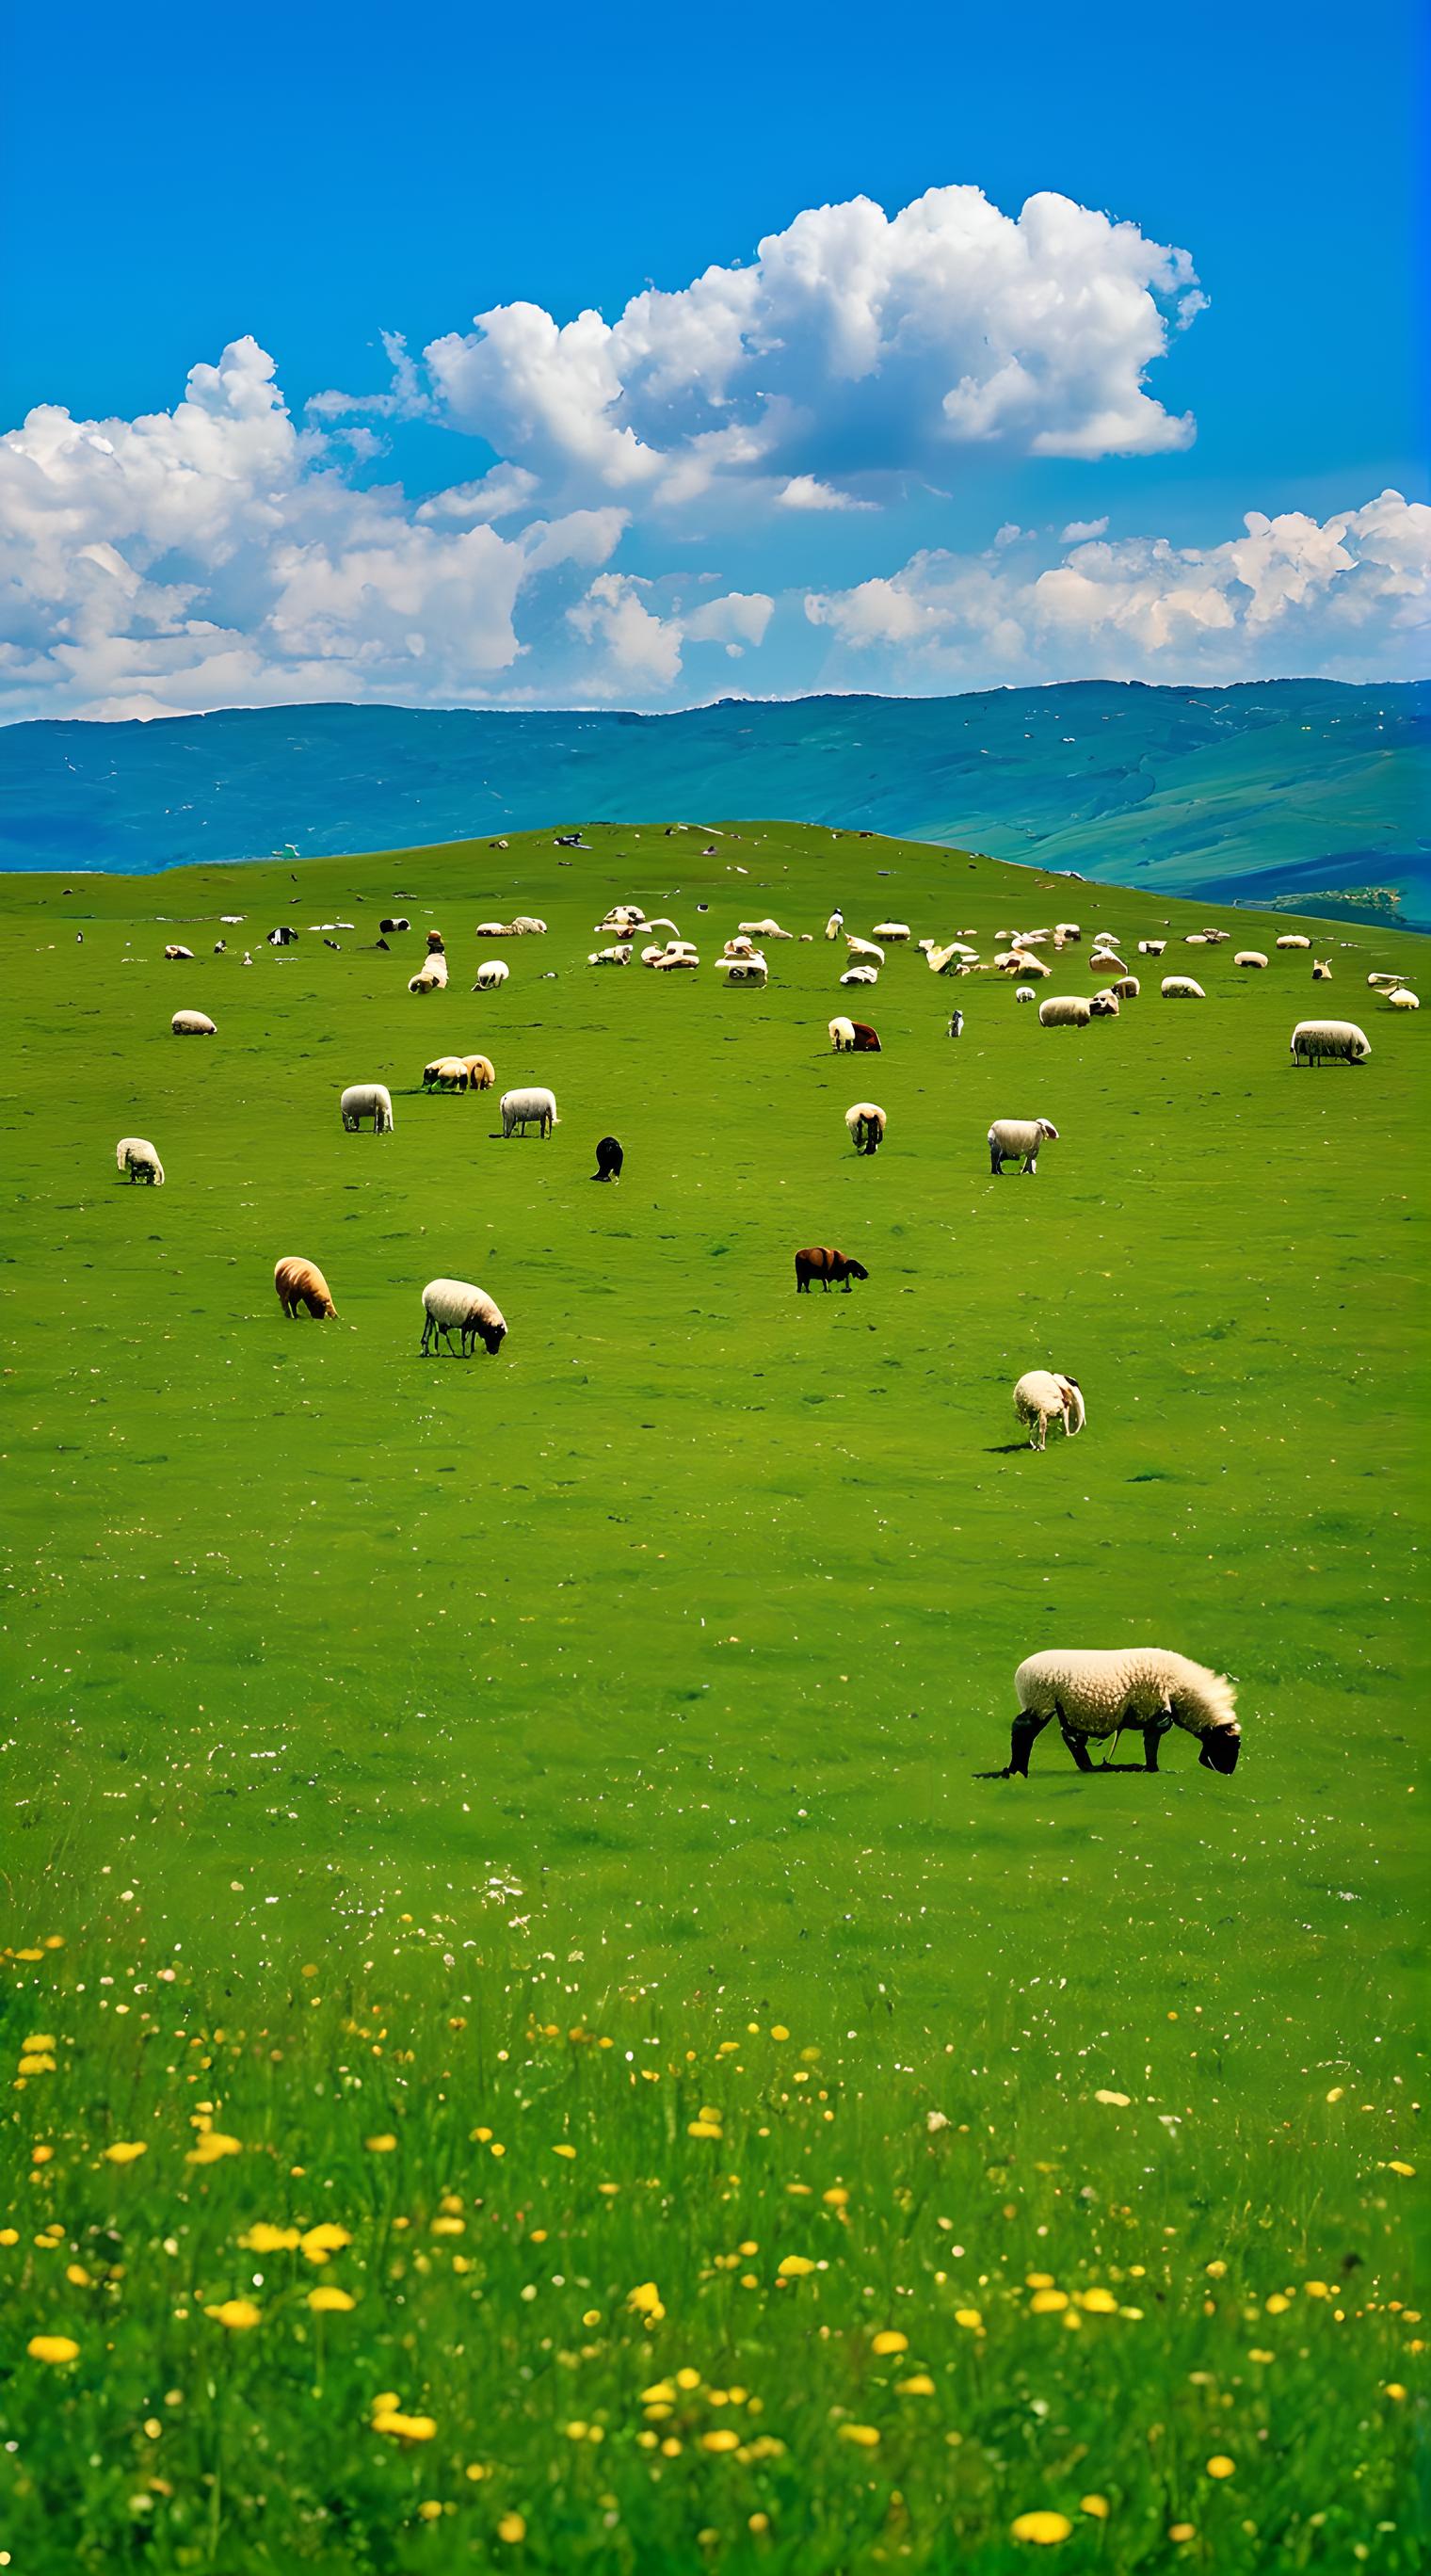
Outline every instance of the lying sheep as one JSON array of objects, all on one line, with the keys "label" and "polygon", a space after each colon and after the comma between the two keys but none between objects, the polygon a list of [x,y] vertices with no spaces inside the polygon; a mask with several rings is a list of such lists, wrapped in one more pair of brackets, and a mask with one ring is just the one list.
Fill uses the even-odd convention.
[{"label": "lying sheep", "polygon": [[119,1139],[116,1150],[117,1169],[121,1175],[127,1175],[131,1184],[142,1181],[151,1186],[164,1184],[165,1174],[156,1148],[146,1139],[130,1136]]},{"label": "lying sheep", "polygon": [[881,1107],[870,1102],[859,1102],[851,1106],[845,1114],[845,1122],[856,1151],[868,1155],[875,1154],[884,1138],[887,1125],[887,1115]]},{"label": "lying sheep", "polygon": [[1145,956],[1158,957],[1162,956],[1168,943],[1164,940],[1139,940],[1138,945],[1138,953]]},{"label": "lying sheep", "polygon": [[870,1274],[863,1264],[833,1247],[811,1247],[797,1251],[794,1256],[797,1293],[809,1293],[811,1281],[818,1278],[827,1294],[832,1284],[843,1285],[843,1292],[848,1295],[854,1280],[866,1281]]},{"label": "lying sheep", "polygon": [[1053,969],[1050,963],[1034,953],[1018,950],[1013,953],[1010,965],[1007,971],[1046,979],[1052,975]]},{"label": "lying sheep", "polygon": [[1353,1023],[1336,1020],[1305,1020],[1296,1025],[1289,1045],[1295,1063],[1306,1063],[1315,1067],[1325,1060],[1342,1061],[1353,1065],[1363,1063],[1371,1053],[1370,1044],[1361,1029]]},{"label": "lying sheep", "polygon": [[1037,998],[1033,987],[1029,985],[1021,985],[1016,988],[1015,999],[1017,1004],[1032,1004]]},{"label": "lying sheep", "polygon": [[715,971],[723,973],[730,985],[748,985],[763,987],[768,981],[768,964],[762,956],[746,959],[724,959],[717,961]]},{"label": "lying sheep", "polygon": [[1235,967],[1256,970],[1266,969],[1269,963],[1268,954],[1252,950],[1240,950],[1235,953],[1234,962]]},{"label": "lying sheep", "polygon": [[408,917],[396,917],[388,916],[381,919],[379,923],[379,931],[382,936],[393,935],[407,931],[411,926]]},{"label": "lying sheep", "polygon": [[274,1285],[284,1316],[292,1320],[301,1312],[317,1320],[336,1319],[336,1311],[327,1282],[317,1265],[303,1257],[285,1257],[276,1264],[274,1275]]},{"label": "lying sheep", "polygon": [[1278,950],[1310,950],[1312,943],[1309,935],[1288,933],[1278,936],[1275,944]]},{"label": "lying sheep", "polygon": [[549,1088],[538,1087],[511,1091],[503,1095],[500,1104],[503,1137],[508,1138],[515,1132],[524,1132],[528,1124],[537,1123],[542,1137],[547,1138],[560,1120],[554,1095]]},{"label": "lying sheep", "polygon": [[422,1293],[424,1316],[421,1355],[426,1356],[441,1338],[451,1350],[451,1333],[459,1333],[461,1355],[470,1356],[480,1338],[488,1354],[496,1356],[509,1328],[494,1300],[474,1284],[442,1278],[429,1282]]},{"label": "lying sheep", "polygon": [[851,960],[881,965],[885,962],[884,948],[874,942],[860,938],[852,934],[846,934],[846,945]]},{"label": "lying sheep", "polygon": [[1132,975],[1124,975],[1110,988],[1120,1001],[1138,998],[1141,990],[1139,978]]},{"label": "lying sheep", "polygon": [[374,1133],[391,1133],[395,1127],[390,1091],[383,1085],[366,1083],[347,1087],[340,1097],[340,1114],[345,1131],[356,1132],[365,1121],[371,1120]]},{"label": "lying sheep", "polygon": [[999,1119],[990,1126],[987,1138],[991,1159],[991,1170],[995,1177],[1001,1176],[1004,1161],[1021,1159],[1024,1175],[1035,1174],[1038,1157],[1044,1143],[1058,1140],[1058,1130],[1048,1121],[1041,1118],[1035,1120]]},{"label": "lying sheep", "polygon": [[599,951],[588,953],[587,962],[591,967],[625,967],[629,965],[633,952],[631,944],[608,945]]},{"label": "lying sheep", "polygon": [[476,980],[472,988],[473,992],[483,992],[500,988],[508,980],[510,969],[504,960],[492,959],[483,962],[479,967]]},{"label": "lying sheep", "polygon": [[185,945],[169,944],[164,947],[164,959],[171,962],[192,961],[194,954],[193,950]]},{"label": "lying sheep", "polygon": [[430,1061],[424,1068],[420,1085],[424,1091],[437,1090],[465,1091],[470,1085],[466,1060],[452,1055]]},{"label": "lying sheep", "polygon": [[206,1015],[201,1012],[190,1010],[181,1010],[173,1015],[171,1022],[171,1034],[216,1034],[216,1024]]},{"label": "lying sheep", "polygon": [[747,934],[742,933],[724,943],[722,954],[727,959],[748,959],[757,953],[753,939]]},{"label": "lying sheep", "polygon": [[837,1016],[828,1021],[828,1032],[833,1052],[853,1051],[855,1046],[855,1023],[847,1017]]},{"label": "lying sheep", "polygon": [[1235,1769],[1240,1751],[1240,1725],[1235,1713],[1235,1690],[1227,1679],[1177,1653],[1150,1647],[1111,1651],[1051,1650],[1034,1654],[1020,1665],[1015,1678],[1020,1710],[1013,1723],[1009,1764],[997,1777],[1027,1777],[1031,1746],[1052,1717],[1058,1720],[1065,1743],[1080,1771],[1092,1771],[1088,1739],[1111,1740],[1126,1726],[1143,1734],[1145,1769],[1156,1773],[1161,1738],[1176,1724],[1200,1739],[1200,1764],[1227,1776]]},{"label": "lying sheep", "polygon": [[1023,1374],[1013,1389],[1013,1404],[1017,1417],[1030,1425],[1030,1446],[1042,1451],[1046,1445],[1047,1427],[1050,1421],[1061,1418],[1066,1436],[1075,1436],[1085,1426],[1086,1410],[1078,1382],[1048,1370],[1034,1370]]},{"label": "lying sheep", "polygon": [[858,964],[849,968],[841,974],[839,980],[841,987],[872,986],[878,982],[878,968],[871,964]]},{"label": "lying sheep", "polygon": [[517,914],[510,925],[511,935],[519,937],[546,935],[548,926],[546,921],[540,917]]},{"label": "lying sheep", "polygon": [[1312,966],[1312,980],[1317,981],[1331,980],[1331,961],[1318,961],[1314,959]]},{"label": "lying sheep", "polygon": [[911,939],[911,931],[909,925],[895,921],[882,921],[873,924],[872,935],[874,940],[897,944],[906,943]]},{"label": "lying sheep", "polygon": [[1106,988],[1096,993],[1090,1000],[1089,1007],[1091,1017],[1110,1018],[1119,1016],[1121,1006],[1116,992],[1111,988]]},{"label": "lying sheep", "polygon": [[655,971],[695,971],[700,965],[699,955],[693,947],[686,945],[669,947],[665,953],[657,957],[654,962]]},{"label": "lying sheep", "polygon": [[1386,1000],[1389,1006],[1395,1009],[1405,1011],[1414,1011],[1419,1009],[1419,997],[1407,987],[1399,986],[1386,994]]},{"label": "lying sheep", "polygon": [[1098,950],[1091,954],[1088,962],[1088,970],[1095,974],[1105,973],[1117,976],[1127,972],[1126,966],[1120,957],[1110,950]]},{"label": "lying sheep", "polygon": [[1053,1028],[1088,1025],[1092,1014],[1091,1002],[1081,996],[1059,995],[1047,997],[1039,1003],[1038,1017],[1041,1026]]},{"label": "lying sheep", "polygon": [[479,939],[505,938],[517,935],[513,923],[494,920],[478,922],[474,935]]},{"label": "lying sheep", "polygon": [[1175,999],[1206,999],[1205,991],[1194,979],[1182,976],[1167,976],[1162,981],[1160,989],[1162,998]]},{"label": "lying sheep", "polygon": [[1055,937],[1061,943],[1076,943],[1081,940],[1082,935],[1080,924],[1069,922],[1056,924]]},{"label": "lying sheep", "polygon": [[743,921],[738,924],[738,933],[753,939],[790,940],[795,935],[784,930],[771,917],[758,921]]}]

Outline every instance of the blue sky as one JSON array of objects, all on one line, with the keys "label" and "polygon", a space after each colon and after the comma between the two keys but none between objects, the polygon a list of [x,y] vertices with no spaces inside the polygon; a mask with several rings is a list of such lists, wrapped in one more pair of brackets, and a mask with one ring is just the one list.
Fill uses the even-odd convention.
[{"label": "blue sky", "polygon": [[[934,688],[1089,671],[1176,678],[1315,666],[1354,677],[1425,667],[1426,486],[1411,369],[1417,65],[1410,7],[1211,7],[1173,19],[1126,7],[728,9],[681,23],[669,9],[551,10],[518,31],[469,8],[106,12],[81,4],[12,29],[4,215],[24,254],[7,279],[2,401],[23,606],[0,645],[0,700],[10,713],[127,712],[283,695],[657,704],[821,686]],[[592,309],[612,326],[648,285],[676,298],[714,266],[728,283],[591,348],[474,328],[474,317],[522,305],[565,325]],[[252,342],[272,366],[237,360],[185,411],[188,373]],[[997,220],[981,226],[954,197],[904,220],[933,191],[981,190]],[[875,227],[807,219],[863,198],[884,212]],[[401,334],[414,364],[395,402],[383,332]],[[1026,200],[1068,202],[1069,218],[1018,229]],[[451,502],[503,462],[522,484]],[[872,341],[851,358],[847,337],[873,292]],[[790,243],[751,298],[760,242]],[[57,436],[51,406],[101,433]]]}]

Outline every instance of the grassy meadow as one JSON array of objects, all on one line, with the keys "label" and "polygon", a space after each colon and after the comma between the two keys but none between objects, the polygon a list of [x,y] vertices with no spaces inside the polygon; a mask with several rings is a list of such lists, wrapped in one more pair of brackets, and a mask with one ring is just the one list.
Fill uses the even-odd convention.
[{"label": "grassy meadow", "polygon": [[[1413,2472],[1425,2342],[1417,1712],[1426,1706],[1426,1037],[1366,988],[1371,968],[1420,969],[1407,933],[1306,923],[1332,982],[1304,951],[1244,973],[1232,944],[1271,948],[1287,914],[1227,913],[1234,943],[1184,950],[1202,904],[1073,883],[957,852],[757,823],[717,835],[602,829],[145,878],[4,878],[10,1213],[0,1270],[6,1396],[3,2038],[11,2079],[0,2172],[0,2567],[1001,2574],[1031,2562],[1129,2575],[1425,2564]],[[1111,1767],[1081,1778],[1051,1729],[1025,1783],[987,1778],[1006,1758],[1021,1658],[1048,1644],[1175,1647],[1230,1674],[1244,1721],[1230,1780],[1169,1737],[1156,1779],[1126,1738]],[[1086,936],[1040,990],[1092,992],[1087,930],[1107,925],[1144,995],[1082,1033],[1041,1030],[1001,976],[953,983],[893,950],[873,991],[840,993],[842,950],[772,943],[765,991],[730,989],[710,970],[741,917],[969,935],[1077,916]],[[588,970],[594,923],[629,895],[701,942],[696,976]],[[497,1360],[422,1359],[420,1294],[440,1274],[475,1279],[511,1331]],[[1012,1383],[1029,1366],[1080,1380],[1088,1429],[1031,1453]],[[1373,1047],[1365,1068],[1292,1069],[1288,1037],[1303,1016],[1348,1016]],[[995,1115],[1048,1116],[1060,1131],[1033,1179],[989,1174]],[[870,1272],[851,1296],[794,1293],[792,1252],[836,1243]],[[284,1323],[271,1284],[279,1256],[326,1273],[331,1324]],[[489,1054],[497,1090],[458,1098],[419,1091],[428,1058]],[[548,1082],[561,1123],[502,1142],[501,1089]],[[383,1081],[396,1101],[390,1137],[345,1134],[344,1084]],[[872,1019],[885,1051],[835,1058],[825,1024],[838,1008]],[[1202,1004],[1160,1000],[1137,940],[1200,978]],[[114,1146],[136,1132],[157,1145],[166,1186],[119,1179]],[[850,1151],[844,1109],[862,1096],[889,1114],[874,1158]],[[405,989],[430,925],[445,934],[443,995]],[[478,918],[533,911],[548,935],[494,948]],[[594,1186],[597,1137],[626,1154],[616,1187]],[[208,1011],[218,1034],[180,1043],[170,1015]],[[480,956],[512,968],[495,994],[470,990]]]}]

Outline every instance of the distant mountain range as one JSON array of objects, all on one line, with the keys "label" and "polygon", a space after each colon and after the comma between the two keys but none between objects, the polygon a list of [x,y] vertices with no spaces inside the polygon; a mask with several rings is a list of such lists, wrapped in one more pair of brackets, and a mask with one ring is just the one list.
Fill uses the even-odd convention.
[{"label": "distant mountain range", "polygon": [[1109,882],[1431,929],[1431,687],[1287,680],[1217,689],[1092,682],[937,699],[815,698],[785,703],[732,701],[674,715],[409,710],[321,705],[116,724],[41,720],[0,730],[0,867],[145,873],[186,861],[241,860],[291,842],[303,854],[340,854],[597,821],[788,819],[952,844]]}]

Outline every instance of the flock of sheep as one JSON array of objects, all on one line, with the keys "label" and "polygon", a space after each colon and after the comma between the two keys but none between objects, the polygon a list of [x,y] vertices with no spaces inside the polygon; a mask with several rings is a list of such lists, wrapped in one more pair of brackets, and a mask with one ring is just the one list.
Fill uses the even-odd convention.
[{"label": "flock of sheep", "polygon": [[[1143,1734],[1145,1768],[1156,1772],[1160,1739],[1175,1724],[1198,1736],[1203,1765],[1230,1774],[1241,1749],[1233,1689],[1225,1678],[1163,1649],[1035,1654],[1020,1667],[1009,1765],[997,1777],[1026,1777],[1031,1744],[1054,1717],[1079,1769],[1091,1769],[1087,1743],[1132,1727]],[[1017,1004],[1036,1003],[1039,1026],[1062,1031],[1117,1017],[1143,990],[1108,931],[1095,935],[1087,964],[1099,983],[1089,997],[1064,993],[1037,1000],[1036,983],[1052,974],[1049,956],[1082,943],[1081,925],[1064,921],[1050,927],[997,933],[995,955],[986,960],[968,937],[917,942],[931,973],[960,979],[991,974],[1013,980]],[[606,944],[588,953],[589,967],[620,970],[635,960],[652,972],[697,972],[701,954],[669,918],[649,919],[638,903],[616,903],[595,927]],[[438,1277],[423,1290],[422,1354],[444,1347],[498,1354],[509,1328],[494,1300],[475,1283]],[[1049,1424],[1061,1422],[1065,1438],[1081,1433],[1088,1416],[1077,1380],[1040,1367],[1018,1378],[1013,1406],[1034,1450],[1044,1450]],[[825,924],[826,941],[844,941],[843,987],[875,987],[890,949],[912,942],[908,924],[880,920],[869,937],[846,932],[838,909]],[[1372,1048],[1354,1022],[1314,1017],[1297,1023],[1289,1044],[1294,1064],[1365,1064]],[[765,985],[771,970],[763,948],[798,936],[766,918],[741,922],[714,965],[730,985]],[[329,1320],[337,1314],[327,1280],[313,1261],[291,1255],[277,1262],[273,1281],[283,1316]],[[1011,1162],[1033,1177],[1043,1147],[1059,1138],[1048,1119],[997,1118],[987,1135],[993,1177]],[[796,1293],[868,1280],[866,1266],[835,1247],[813,1245],[795,1253]],[[421,1073],[424,1092],[488,1091],[496,1085],[491,1058],[478,1054],[435,1056]],[[503,1092],[499,1105],[504,1138],[534,1127],[546,1139],[561,1122],[552,1090],[534,1086]],[[344,1131],[393,1132],[395,1111],[388,1086],[368,1081],[344,1088],[339,1105]],[[844,1113],[854,1151],[875,1155],[887,1133],[887,1112],[876,1102],[861,1099]],[[163,1162],[149,1140],[127,1135],[117,1145],[118,1168],[131,1182],[164,1183]],[[407,990],[416,997],[446,988],[449,967],[442,935],[432,930]],[[837,1014],[827,1025],[832,1051],[879,1054],[882,1044],[872,1024]],[[545,921],[521,915],[478,924],[478,938],[512,940],[546,934]],[[1373,973],[1366,982],[1395,1010],[1416,1010],[1419,998],[1394,974]],[[1191,974],[1169,972],[1160,977],[1160,998],[1174,1002],[1206,1000],[1203,986]],[[624,1155],[618,1139],[604,1136],[598,1143],[596,1180],[619,1179]],[[498,992],[512,971],[504,959],[487,958],[479,966],[473,992]],[[215,1035],[215,1022],[200,1011],[180,1010],[170,1021],[175,1035]],[[1211,948],[1229,941],[1226,930],[1208,928],[1186,935],[1187,948]],[[1248,948],[1233,955],[1239,971],[1267,971],[1270,954]],[[1290,931],[1275,942],[1280,953],[1310,952],[1310,937]],[[382,920],[378,947],[411,929],[406,917]],[[1161,960],[1167,940],[1139,940],[1139,958]],[[1330,981],[1331,961],[1312,958],[1312,980]],[[965,1013],[956,1008],[947,1023],[950,1037],[962,1035]],[[268,934],[271,945],[288,945],[297,934],[288,927]],[[193,952],[171,944],[165,957],[179,963]]]}]

